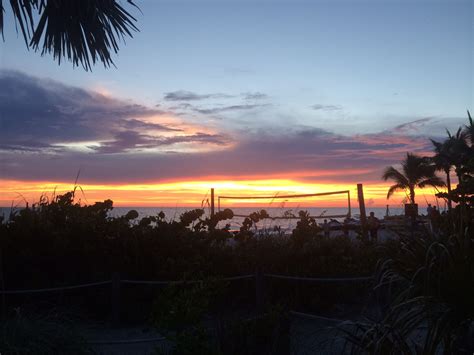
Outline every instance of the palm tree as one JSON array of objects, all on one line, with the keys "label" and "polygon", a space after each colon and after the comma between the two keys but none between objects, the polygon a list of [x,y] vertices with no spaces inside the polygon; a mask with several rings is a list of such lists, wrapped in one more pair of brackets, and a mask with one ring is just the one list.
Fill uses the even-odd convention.
[{"label": "palm tree", "polygon": [[402,171],[398,170],[392,166],[386,168],[382,176],[383,181],[392,180],[396,183],[390,187],[387,194],[387,200],[397,191],[408,191],[411,204],[415,204],[415,187],[422,188],[429,186],[436,187],[444,187],[445,185],[444,181],[435,174],[435,166],[431,164],[429,158],[419,156],[408,152],[406,158],[401,162]]},{"label": "palm tree", "polygon": [[472,118],[469,110],[467,110],[469,125],[465,125],[464,129],[464,133],[466,138],[469,139],[470,143],[471,149],[474,149],[474,122]]},{"label": "palm tree", "polygon": [[445,150],[447,155],[451,161],[453,166],[455,167],[455,171],[458,178],[458,182],[461,181],[462,175],[462,167],[465,163],[469,154],[469,147],[467,141],[467,136],[466,131],[461,127],[459,127],[458,131],[453,135],[447,130],[448,137],[445,142]]},{"label": "palm tree", "polygon": [[[474,125],[469,111],[467,111],[470,124],[464,127],[460,127],[454,135],[447,131],[448,138],[441,142],[431,140],[434,147],[435,155],[431,158],[437,170],[444,171],[446,175],[447,188],[448,192],[447,196],[448,204],[448,208],[450,211],[452,207],[451,196],[451,185],[450,172],[454,166],[458,181],[461,181],[462,175],[463,167],[469,159],[468,158],[473,155],[472,143],[474,135]],[[471,147],[469,147],[468,141],[471,140]]]},{"label": "palm tree", "polygon": [[[23,36],[27,47],[36,51],[41,50],[41,55],[50,54],[60,63],[62,59],[67,59],[72,62],[74,66],[82,65],[85,70],[90,70],[92,65],[99,61],[103,63],[106,68],[114,65],[111,55],[112,50],[116,54],[119,48],[118,42],[128,36],[132,38],[132,31],[139,31],[133,22],[137,20],[115,0],[10,0],[10,5],[15,21]],[[3,17],[4,9],[2,0],[0,0],[0,32],[3,36],[4,21]],[[129,5],[137,7],[132,0],[126,0]]]},{"label": "palm tree", "polygon": [[435,155],[431,159],[435,166],[436,170],[443,171],[446,175],[446,185],[448,193],[447,196],[448,211],[452,211],[451,186],[451,178],[450,174],[453,166],[454,165],[453,160],[450,156],[448,149],[448,143],[449,142],[445,141],[441,143],[431,139],[431,141],[434,147]]}]

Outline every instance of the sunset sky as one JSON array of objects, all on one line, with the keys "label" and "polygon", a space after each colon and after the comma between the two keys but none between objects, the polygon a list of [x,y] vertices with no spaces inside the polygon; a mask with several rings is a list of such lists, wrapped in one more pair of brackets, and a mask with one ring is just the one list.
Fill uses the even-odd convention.
[{"label": "sunset sky", "polygon": [[[380,178],[383,168],[402,160],[407,151],[430,155],[431,145],[428,138],[442,139],[447,128],[453,131],[466,122],[466,109],[473,109],[474,6],[471,0],[281,1],[277,0],[155,1],[137,1],[142,11],[127,7],[137,19],[138,32],[123,45],[114,59],[117,68],[104,69],[99,63],[89,73],[66,62],[58,66],[51,57],[28,51],[7,7],[5,15],[5,41],[0,43],[0,206],[37,200],[43,192],[71,190],[78,173],[87,203],[110,198],[119,206],[198,206],[212,186],[218,195],[273,195],[277,193],[310,193],[349,189],[355,200],[356,183],[364,183],[367,203],[374,206],[385,206],[387,185]],[[405,195],[399,193],[389,203],[398,207]],[[427,200],[432,201],[432,190],[425,190]],[[344,201],[328,201],[326,205],[340,205]]]}]

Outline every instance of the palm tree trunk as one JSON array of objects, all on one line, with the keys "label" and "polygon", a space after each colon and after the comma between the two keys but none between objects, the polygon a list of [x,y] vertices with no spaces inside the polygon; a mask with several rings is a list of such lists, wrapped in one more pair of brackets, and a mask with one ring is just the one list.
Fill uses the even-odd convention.
[{"label": "palm tree trunk", "polygon": [[450,170],[446,170],[448,171],[445,171],[446,175],[446,179],[448,195],[447,199],[448,205],[448,212],[451,212],[452,208],[451,191],[451,185],[450,174]]},{"label": "palm tree trunk", "polygon": [[[464,228],[465,210],[465,195],[461,188],[461,193],[459,205],[460,207],[460,218],[459,229],[462,236],[464,232]],[[456,170],[458,179],[458,188],[462,180],[462,175],[459,171],[461,170],[457,166]]]},{"label": "palm tree trunk", "polygon": [[412,204],[415,204],[415,191],[414,186],[410,186],[409,188],[410,192],[410,200]]}]

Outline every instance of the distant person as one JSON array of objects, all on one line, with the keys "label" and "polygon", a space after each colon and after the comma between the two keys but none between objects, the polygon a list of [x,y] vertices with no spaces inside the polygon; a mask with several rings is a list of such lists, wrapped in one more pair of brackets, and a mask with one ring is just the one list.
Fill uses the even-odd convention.
[{"label": "distant person", "polygon": [[428,204],[427,207],[427,216],[430,217],[433,210],[433,208],[431,204]]},{"label": "distant person", "polygon": [[350,220],[349,218],[345,218],[343,224],[343,228],[342,226],[344,236],[347,237],[349,236],[349,224]]},{"label": "distant person", "polygon": [[374,212],[370,212],[370,216],[368,218],[367,222],[368,228],[370,235],[371,239],[373,242],[377,242],[378,232],[379,226],[380,228],[380,223],[378,219],[378,218],[375,217]]},{"label": "distant person", "polygon": [[441,215],[439,211],[436,207],[437,206],[433,206],[431,213],[430,224],[431,222],[431,228],[433,233],[437,233],[439,229]]},{"label": "distant person", "polygon": [[427,210],[428,224],[430,232],[433,233],[433,224],[432,220],[433,216],[433,208],[431,204],[428,204],[427,206]]},{"label": "distant person", "polygon": [[325,218],[323,225],[324,236],[327,240],[329,238],[330,234],[330,228],[328,223],[326,219]]}]

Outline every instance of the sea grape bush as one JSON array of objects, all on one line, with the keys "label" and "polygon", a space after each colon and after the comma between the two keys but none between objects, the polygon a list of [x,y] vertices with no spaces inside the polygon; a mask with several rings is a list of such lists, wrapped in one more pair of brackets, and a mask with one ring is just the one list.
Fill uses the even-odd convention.
[{"label": "sea grape bush", "polygon": [[324,240],[316,223],[308,214],[301,212],[299,221],[291,236],[260,234],[257,239],[257,223],[269,215],[264,210],[253,213],[245,219],[239,231],[232,231],[226,222],[235,215],[228,209],[216,213],[212,218],[201,208],[183,213],[177,220],[168,221],[164,213],[138,219],[138,213],[132,210],[120,217],[110,217],[110,211],[114,208],[111,199],[85,206],[75,200],[74,191],[50,199],[42,198],[39,203],[13,212],[1,225],[2,230],[0,243],[3,257],[3,271],[6,288],[44,287],[109,279],[112,272],[119,272],[126,278],[169,280],[190,277],[197,274],[215,277],[253,273],[258,264],[268,271],[309,275],[348,275],[371,274],[378,258],[375,248],[342,237],[330,240]]}]

